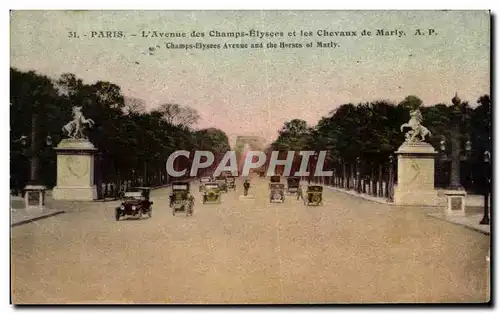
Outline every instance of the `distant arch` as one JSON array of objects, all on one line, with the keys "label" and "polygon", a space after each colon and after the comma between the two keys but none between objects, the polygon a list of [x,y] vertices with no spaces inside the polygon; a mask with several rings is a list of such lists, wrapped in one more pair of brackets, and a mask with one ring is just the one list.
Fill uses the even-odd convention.
[{"label": "distant arch", "polygon": [[264,151],[265,147],[265,141],[262,137],[254,136],[238,136],[235,145],[233,149],[235,151],[238,162],[238,169],[240,173],[242,169],[245,156],[244,157],[245,151],[245,147],[248,147],[250,151]]}]

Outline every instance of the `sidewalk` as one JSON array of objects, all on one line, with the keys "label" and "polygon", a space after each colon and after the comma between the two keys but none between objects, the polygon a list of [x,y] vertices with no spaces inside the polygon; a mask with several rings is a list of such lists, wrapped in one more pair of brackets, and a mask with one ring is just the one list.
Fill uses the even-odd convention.
[{"label": "sidewalk", "polygon": [[[61,201],[52,200],[52,191],[48,190],[46,194],[45,207],[44,209],[34,208],[25,209],[24,200],[21,196],[10,196],[10,215],[11,227],[17,226],[32,222],[64,213],[78,211],[84,206],[89,206],[93,203],[104,202],[119,201],[119,199],[113,199],[97,200],[85,202]],[[151,190],[155,190],[168,187],[171,185],[166,183],[166,185],[151,187]]]},{"label": "sidewalk", "polygon": [[[472,229],[487,235],[490,235],[490,225],[483,225],[479,224],[483,216],[482,212],[484,204],[484,197],[481,195],[471,194],[467,194],[466,201],[466,216],[449,216],[444,213],[446,198],[444,194],[446,190],[437,189],[439,200],[437,206],[433,207],[438,212],[428,213],[429,216],[435,218],[447,221],[451,223],[463,226],[467,228]],[[387,205],[394,206],[396,205],[384,198],[361,194],[354,191],[325,185],[322,186],[327,189],[347,194],[371,201]]]},{"label": "sidewalk", "polygon": [[[447,221],[454,224],[464,226],[464,227],[478,231],[487,235],[490,235],[490,225],[483,225],[479,224],[484,215],[480,214],[472,214],[464,216],[449,216],[442,213],[429,213],[428,216]],[[490,221],[491,224],[491,218]]]},{"label": "sidewalk", "polygon": [[325,189],[326,188],[335,191],[340,192],[354,196],[362,198],[369,201],[376,202],[382,204],[394,206],[395,204],[391,202],[389,202],[386,198],[370,196],[370,195],[358,193],[354,191],[335,187],[327,185],[323,185]]},{"label": "sidewalk", "polygon": [[[383,204],[390,205],[396,205],[391,202],[386,198],[381,197],[377,197],[365,194],[358,193],[352,190],[342,189],[344,188],[339,188],[327,185],[322,185],[326,188],[335,191],[344,193],[362,198],[371,201]],[[467,194],[466,201],[466,207],[484,207],[484,196],[476,194]],[[438,196],[438,205],[435,207],[443,208],[446,204],[446,198],[445,194],[446,190],[442,189],[436,189]],[[303,181],[304,184],[307,185],[307,181]],[[491,200],[490,202],[490,209],[491,207]]]},{"label": "sidewalk", "polygon": [[62,210],[59,210],[48,208],[41,209],[37,208],[32,208],[28,209],[22,208],[17,208],[11,207],[10,216],[10,221],[11,227],[13,227],[25,224],[36,221],[42,219],[51,217],[59,214],[66,213]]}]

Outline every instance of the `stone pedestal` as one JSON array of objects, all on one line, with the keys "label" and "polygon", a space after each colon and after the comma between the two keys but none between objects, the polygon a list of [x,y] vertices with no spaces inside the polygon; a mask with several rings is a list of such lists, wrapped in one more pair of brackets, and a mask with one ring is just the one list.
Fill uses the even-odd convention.
[{"label": "stone pedestal", "polygon": [[446,203],[445,214],[451,216],[466,216],[465,210],[466,206],[466,192],[462,190],[451,190],[445,192],[446,198]]},{"label": "stone pedestal", "polygon": [[56,200],[65,200],[88,201],[97,199],[97,190],[94,184],[94,157],[98,150],[87,140],[64,139],[55,149],[57,154],[57,185],[53,190],[53,198]]},{"label": "stone pedestal", "polygon": [[29,209],[30,208],[34,208],[43,209],[45,205],[45,195],[46,187],[41,185],[27,185],[24,190],[25,190],[25,208]]},{"label": "stone pedestal", "polygon": [[431,145],[425,142],[413,143],[405,143],[395,152],[398,156],[397,183],[394,190],[394,203],[397,205],[420,206],[436,206],[438,199],[437,192],[434,186],[435,156],[437,153]]}]

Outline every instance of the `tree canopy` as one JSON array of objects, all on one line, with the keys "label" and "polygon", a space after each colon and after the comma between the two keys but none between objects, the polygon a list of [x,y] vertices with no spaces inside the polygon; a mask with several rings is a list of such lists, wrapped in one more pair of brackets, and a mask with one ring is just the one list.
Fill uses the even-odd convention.
[{"label": "tree canopy", "polygon": [[[84,115],[97,123],[87,134],[99,151],[100,166],[104,179],[129,178],[133,172],[142,176],[157,175],[165,170],[165,161],[171,153],[177,150],[208,150],[221,157],[230,147],[227,135],[218,128],[195,129],[201,115],[187,104],[164,103],[156,108],[148,110],[148,106],[143,100],[129,96],[125,97],[119,85],[102,81],[88,83],[68,72],[55,80],[33,71],[23,72],[11,67],[10,108],[11,134],[11,176],[14,184],[23,184],[28,180],[30,152],[17,141],[22,135],[29,138],[33,127],[32,118],[36,112],[41,117],[37,133],[40,143],[49,134],[56,145],[63,138],[62,126],[72,119],[72,109],[74,105],[82,106]],[[448,104],[425,106],[420,98],[414,95],[409,95],[397,104],[386,101],[374,101],[355,104],[349,103],[338,106],[312,126],[300,118],[294,118],[284,123],[276,139],[266,150],[292,151],[311,150],[328,152],[327,161],[331,163],[352,162],[358,157],[371,163],[385,163],[404,141],[404,133],[400,131],[400,126],[409,120],[409,111],[419,108],[423,116],[423,124],[432,132],[428,141],[438,150],[443,139],[448,142],[454,125],[458,122],[461,142],[471,141],[471,159],[479,163],[485,150],[491,149],[492,109],[490,95],[481,95],[474,107],[456,97]],[[36,153],[40,156],[45,185],[54,185],[56,177],[56,156],[53,150],[41,147]],[[450,150],[450,145],[446,145],[446,151]]]},{"label": "tree canopy", "polygon": [[444,137],[449,142],[453,121],[454,110],[459,110],[461,118],[459,122],[462,142],[469,140],[472,144],[472,151],[482,154],[488,147],[489,139],[491,135],[491,101],[488,95],[481,96],[477,101],[477,105],[474,109],[466,102],[460,101],[458,105],[447,104],[438,104],[431,106],[423,106],[422,100],[411,94],[398,104],[385,101],[377,101],[355,104],[350,103],[341,105],[319,120],[315,126],[309,128],[304,120],[295,119],[285,122],[276,140],[271,144],[270,148],[276,150],[312,150],[319,151],[326,150],[328,154],[327,160],[332,162],[353,161],[358,157],[371,162],[385,163],[389,155],[393,154],[404,141],[404,133],[400,131],[400,126],[409,120],[409,111],[419,108],[423,116],[423,123],[431,132],[431,137],[427,139],[438,151],[440,142]]},{"label": "tree canopy", "polygon": [[[96,124],[87,134],[90,140],[99,149],[103,179],[130,178],[132,171],[141,176],[148,175],[165,170],[165,162],[170,154],[178,149],[191,151],[201,148],[219,153],[229,150],[227,135],[220,129],[195,130],[194,127],[200,118],[197,111],[187,105],[171,104],[164,104],[148,112],[146,103],[141,99],[124,96],[120,87],[110,82],[99,81],[92,84],[87,84],[73,74],[67,73],[54,80],[33,71],[25,72],[10,68],[11,79],[10,113],[11,123],[11,173],[15,184],[22,184],[26,182],[29,171],[29,153],[16,140],[31,133],[32,128],[31,117],[35,112],[40,112],[41,122],[38,131],[41,140],[47,135],[52,136],[55,146],[63,137],[62,126],[72,119],[72,106],[76,105],[81,106],[85,116],[94,120]],[[46,148],[39,152],[42,166],[42,175],[46,185],[54,185],[56,178],[55,162],[56,158],[54,151]]]}]

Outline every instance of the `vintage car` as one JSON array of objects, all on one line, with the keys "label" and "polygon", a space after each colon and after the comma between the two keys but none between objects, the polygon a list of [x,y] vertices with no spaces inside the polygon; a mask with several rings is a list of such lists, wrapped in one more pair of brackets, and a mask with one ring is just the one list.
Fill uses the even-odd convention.
[{"label": "vintage car", "polygon": [[150,192],[150,187],[136,187],[138,188],[133,188],[129,191],[125,192],[122,196],[123,200],[120,206],[116,207],[115,212],[115,217],[117,221],[122,217],[127,216],[132,216],[137,218],[142,219],[144,215],[152,216],[152,206],[153,202],[149,200]]},{"label": "vintage car", "polygon": [[308,205],[314,205],[318,206],[323,204],[322,199],[323,186],[317,185],[308,185],[306,194],[304,198],[304,204]]},{"label": "vintage car", "polygon": [[208,203],[221,203],[221,192],[219,184],[215,182],[210,182],[205,185],[205,190],[203,193],[202,200],[203,204]]},{"label": "vintage car", "polygon": [[269,194],[269,198],[271,203],[277,202],[281,202],[283,203],[285,199],[285,189],[284,184],[280,183],[270,183],[269,186],[270,193]]},{"label": "vintage car", "polygon": [[231,171],[222,171],[220,175],[226,178],[228,177],[232,177],[233,175]]},{"label": "vintage car", "polygon": [[280,183],[281,181],[281,176],[280,176],[274,175],[276,176],[271,176],[270,179],[270,183]]},{"label": "vintage car", "polygon": [[205,188],[205,184],[211,182],[212,182],[212,178],[210,177],[201,177],[200,179],[199,192],[203,192]]},{"label": "vintage car", "polygon": [[219,185],[219,190],[222,192],[226,192],[226,194],[228,190],[226,182],[226,178],[223,176],[217,176],[214,181]]},{"label": "vintage car", "polygon": [[300,186],[300,177],[291,176],[293,177],[287,177],[287,193],[292,194],[298,193],[298,190]]},{"label": "vintage car", "polygon": [[172,191],[170,195],[170,206],[172,209],[172,213],[175,217],[176,212],[180,211],[186,213],[186,216],[192,215],[194,206],[194,197],[190,193],[190,182],[172,182]]},{"label": "vintage car", "polygon": [[227,176],[225,180],[226,186],[227,186],[227,190],[234,190],[236,189],[235,178],[236,177],[231,176]]}]

